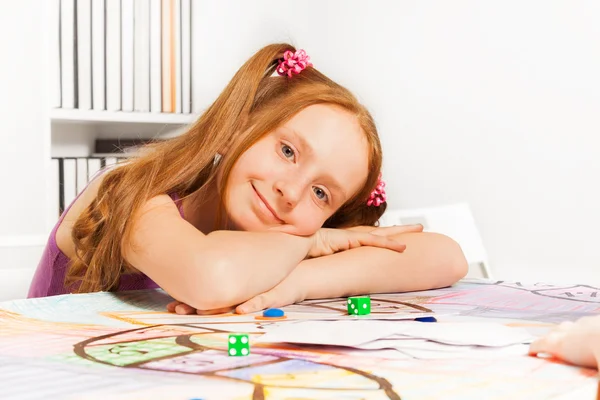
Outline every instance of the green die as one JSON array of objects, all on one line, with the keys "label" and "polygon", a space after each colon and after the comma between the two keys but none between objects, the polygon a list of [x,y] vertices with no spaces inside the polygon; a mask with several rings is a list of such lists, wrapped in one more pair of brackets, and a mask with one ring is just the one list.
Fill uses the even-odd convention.
[{"label": "green die", "polygon": [[228,354],[231,356],[246,356],[250,354],[250,348],[249,339],[247,334],[230,334],[228,338]]},{"label": "green die", "polygon": [[370,314],[371,310],[371,304],[369,296],[358,296],[354,297],[349,297],[347,301],[348,311],[348,315],[366,315]]}]

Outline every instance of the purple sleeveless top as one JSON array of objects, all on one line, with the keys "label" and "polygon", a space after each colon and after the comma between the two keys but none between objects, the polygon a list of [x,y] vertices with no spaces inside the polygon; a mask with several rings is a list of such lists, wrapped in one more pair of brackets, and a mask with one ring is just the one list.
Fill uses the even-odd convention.
[{"label": "purple sleeveless top", "polygon": [[[48,241],[29,288],[28,298],[51,296],[56,295],[67,294],[70,292],[63,286],[68,264],[70,260],[58,247],[56,240],[56,233],[65,216],[72,205],[83,191],[82,191],[62,214],[54,228],[52,230]],[[159,286],[148,277],[141,273],[127,274],[121,276],[118,291],[146,289],[158,288]],[[184,217],[182,204],[177,194],[169,194],[177,206],[183,219]]]}]

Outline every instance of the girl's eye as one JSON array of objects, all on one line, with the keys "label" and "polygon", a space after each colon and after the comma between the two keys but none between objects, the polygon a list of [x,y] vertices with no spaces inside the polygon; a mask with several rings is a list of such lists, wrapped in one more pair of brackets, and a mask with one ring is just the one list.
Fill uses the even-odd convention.
[{"label": "girl's eye", "polygon": [[323,200],[327,202],[328,200],[328,196],[324,190],[318,187],[313,187],[313,191],[314,191],[316,195],[319,200]]},{"label": "girl's eye", "polygon": [[294,157],[295,156],[295,152],[294,151],[290,146],[283,144],[282,143],[281,149],[284,156],[289,159]]}]

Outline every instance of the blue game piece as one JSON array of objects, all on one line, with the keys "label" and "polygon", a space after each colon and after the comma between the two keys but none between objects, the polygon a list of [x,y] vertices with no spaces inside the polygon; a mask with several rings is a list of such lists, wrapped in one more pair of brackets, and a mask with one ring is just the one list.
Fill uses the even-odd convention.
[{"label": "blue game piece", "polygon": [[284,311],[280,309],[276,308],[272,308],[265,310],[263,313],[263,317],[283,317],[284,315]]},{"label": "blue game piece", "polygon": [[420,318],[415,318],[415,321],[424,322],[437,322],[436,318],[434,317],[418,317]]}]

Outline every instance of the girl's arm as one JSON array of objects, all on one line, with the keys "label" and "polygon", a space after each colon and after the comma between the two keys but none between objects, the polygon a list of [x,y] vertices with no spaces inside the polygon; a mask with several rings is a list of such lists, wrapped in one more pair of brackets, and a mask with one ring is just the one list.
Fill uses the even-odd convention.
[{"label": "girl's arm", "polygon": [[217,231],[206,235],[181,218],[178,209],[169,196],[162,195],[149,200],[135,216],[130,241],[122,243],[123,255],[126,261],[152,279],[173,297],[198,309],[212,309],[231,305],[240,292],[247,293],[248,298],[278,284],[310,251],[311,239],[280,233],[260,233]]},{"label": "girl's arm", "polygon": [[399,253],[380,248],[362,247],[324,257],[304,260],[278,285],[266,292],[238,306],[236,310],[241,313],[253,312],[267,308],[283,306],[307,299],[342,297],[364,294],[414,291],[445,287],[454,283],[466,275],[468,268],[467,262],[460,247],[455,241],[444,235],[433,233],[405,233],[392,236],[397,240],[406,244],[406,251]]},{"label": "girl's arm", "polygon": [[450,286],[467,274],[468,265],[460,246],[453,240],[441,234],[421,232],[395,235],[394,238],[408,246],[404,252],[400,253],[378,248],[364,247],[315,259],[303,260],[299,266],[299,284],[306,290],[305,299],[340,297],[364,294],[416,291]]},{"label": "girl's arm", "polygon": [[163,195],[154,198],[147,202],[135,216],[130,241],[122,243],[123,255],[126,261],[149,277],[176,299],[200,310],[210,310],[236,305],[270,289],[277,285],[307,256],[315,257],[360,246],[377,246],[402,251],[405,246],[392,239],[367,233],[338,230],[326,230],[309,238],[274,232],[217,231],[205,235],[181,217],[177,208],[169,196]]}]

